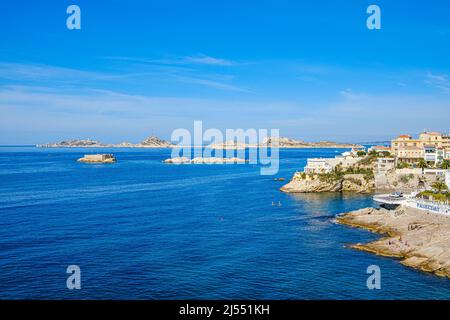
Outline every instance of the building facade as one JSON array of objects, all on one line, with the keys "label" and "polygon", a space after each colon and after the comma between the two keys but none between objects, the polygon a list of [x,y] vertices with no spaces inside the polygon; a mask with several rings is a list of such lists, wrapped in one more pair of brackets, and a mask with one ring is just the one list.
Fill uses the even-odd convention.
[{"label": "building facade", "polygon": [[343,170],[353,165],[361,159],[350,156],[338,156],[334,158],[311,158],[307,159],[307,164],[305,168],[304,167],[304,172],[308,174],[317,174],[330,173],[339,165]]},{"label": "building facade", "polygon": [[376,173],[379,174],[384,174],[390,170],[395,168],[395,159],[393,158],[378,158],[377,161],[377,168]]},{"label": "building facade", "polygon": [[422,159],[428,162],[435,164],[441,163],[446,158],[450,159],[450,135],[445,135],[438,132],[424,132],[420,134],[418,140],[409,135],[401,135],[399,136],[391,142],[391,151],[394,156],[396,156],[399,162],[412,163],[417,163]]}]

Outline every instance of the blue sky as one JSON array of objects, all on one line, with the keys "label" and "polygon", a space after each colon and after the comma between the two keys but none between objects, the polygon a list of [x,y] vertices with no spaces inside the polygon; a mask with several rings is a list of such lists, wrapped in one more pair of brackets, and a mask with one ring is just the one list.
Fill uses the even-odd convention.
[{"label": "blue sky", "polygon": [[[2,1],[0,16],[0,144],[17,144],[40,143],[72,138],[94,138],[105,142],[140,141],[152,133],[167,139],[175,128],[192,128],[194,120],[203,120],[205,128],[278,128],[283,136],[315,141],[323,139],[358,142],[384,140],[403,132],[415,134],[425,129],[450,132],[450,3],[444,0],[420,1],[339,0],[297,1],[239,1],[235,0],[149,1],[95,0],[49,1]],[[66,29],[66,9],[72,3],[81,7],[82,30]],[[381,7],[382,30],[366,29],[366,9],[372,3]]]}]

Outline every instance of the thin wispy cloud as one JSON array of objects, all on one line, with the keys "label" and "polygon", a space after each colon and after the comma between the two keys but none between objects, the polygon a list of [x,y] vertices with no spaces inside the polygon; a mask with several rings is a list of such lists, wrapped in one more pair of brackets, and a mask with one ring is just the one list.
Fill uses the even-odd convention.
[{"label": "thin wispy cloud", "polygon": [[[281,128],[284,135],[292,134],[304,139],[315,139],[319,137],[348,142],[354,142],[382,140],[387,140],[401,132],[420,132],[425,127],[433,128],[438,131],[447,132],[450,113],[447,102],[432,95],[376,95],[359,93],[358,99],[350,100],[343,96],[337,101],[320,106],[312,105],[297,114],[291,112],[288,116],[271,121],[273,126]],[[424,107],[428,110],[433,112],[424,112]]]},{"label": "thin wispy cloud", "polygon": [[18,81],[25,81],[44,82],[51,81],[65,84],[72,83],[86,82],[123,79],[134,75],[136,74],[122,73],[111,73],[92,71],[88,71],[71,68],[40,64],[28,63],[20,63],[0,62],[0,79]]},{"label": "thin wispy cloud", "polygon": [[429,72],[425,81],[425,83],[426,83],[439,89],[445,92],[446,93],[450,93],[450,81],[448,75],[444,74],[434,74]]},{"label": "thin wispy cloud", "polygon": [[[140,67],[135,69],[133,66],[124,66],[112,70],[108,72],[101,71],[88,71],[49,65],[28,63],[18,63],[0,62],[0,80],[4,80],[8,83],[22,83],[33,84],[39,86],[44,85],[65,86],[69,85],[87,87],[94,89],[98,86],[104,87],[109,84],[120,85],[120,84],[150,86],[154,83],[163,81],[175,83],[187,83],[201,87],[208,87],[218,90],[239,92],[244,93],[249,91],[232,83],[234,77],[221,74],[188,68],[181,68],[176,66],[166,65],[149,65],[145,68]],[[208,63],[225,63],[223,62],[207,59]],[[123,61],[130,62],[125,57]]]},{"label": "thin wispy cloud", "polygon": [[211,57],[206,55],[200,54],[200,55],[184,57],[186,58],[182,59],[188,63],[199,64],[207,65],[220,66],[231,66],[236,64],[236,63],[229,60],[218,58]]},{"label": "thin wispy cloud", "polygon": [[356,100],[360,98],[360,95],[355,93],[350,89],[344,89],[346,90],[341,90],[339,93],[340,95],[348,100]]},{"label": "thin wispy cloud", "polygon": [[[40,143],[69,138],[97,138],[106,142],[119,142],[123,139],[137,142],[141,140],[155,128],[162,137],[169,138],[173,129],[191,127],[193,120],[206,119],[205,123],[212,127],[245,127],[245,123],[251,122],[256,126],[262,126],[262,112],[273,114],[279,109],[280,103],[265,101],[261,102],[251,101],[244,102],[226,99],[210,98],[194,98],[187,96],[165,96],[132,94],[109,90],[80,88],[64,88],[25,86],[10,86],[0,86],[0,143],[11,143],[10,139],[14,138],[14,143]],[[223,122],[229,114],[239,115],[239,119],[234,118],[228,119],[229,123]]]},{"label": "thin wispy cloud", "polygon": [[300,75],[302,76],[298,76],[297,79],[303,82],[309,83],[317,85],[325,85],[326,83],[326,82],[321,80],[317,77],[308,75]]},{"label": "thin wispy cloud", "polygon": [[191,84],[196,84],[216,89],[246,93],[249,93],[250,91],[246,89],[230,84],[222,82],[212,80],[208,79],[197,78],[187,77],[178,77],[178,79],[182,82],[188,83]]},{"label": "thin wispy cloud", "polygon": [[[113,90],[45,87],[25,86],[0,86],[0,142],[9,143],[8,139],[21,135],[15,142],[26,143],[41,143],[63,139],[84,137],[97,138],[106,142],[119,142],[124,139],[136,142],[141,140],[154,128],[159,128],[157,132],[169,139],[171,130],[181,127],[190,127],[193,120],[204,119],[208,127],[246,128],[250,127],[271,128],[279,128],[282,134],[293,137],[314,140],[331,138],[343,141],[360,141],[391,136],[399,131],[414,132],[428,126],[443,131],[447,130],[449,113],[448,104],[436,97],[419,95],[411,96],[369,95],[346,90],[339,100],[318,106],[305,101],[295,103],[289,100],[262,100],[240,101],[215,98],[211,99],[176,96],[155,96],[124,93]],[[358,95],[359,99],[348,99],[346,94]],[[432,112],[423,113],[424,105]]]},{"label": "thin wispy cloud", "polygon": [[237,65],[237,62],[221,58],[214,57],[203,54],[198,54],[190,56],[172,56],[160,58],[148,58],[136,57],[116,56],[112,56],[104,57],[110,60],[122,61],[138,63],[145,64],[151,64],[174,65],[195,65],[218,66],[233,66]]}]

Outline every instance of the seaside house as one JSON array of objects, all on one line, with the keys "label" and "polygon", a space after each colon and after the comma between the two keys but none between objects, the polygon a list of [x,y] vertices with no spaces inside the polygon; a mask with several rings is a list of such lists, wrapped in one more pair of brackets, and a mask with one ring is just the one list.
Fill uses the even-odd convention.
[{"label": "seaside house", "polygon": [[444,158],[449,157],[450,159],[450,135],[445,135],[438,132],[424,132],[420,134],[418,139],[413,139],[411,135],[401,135],[392,141],[391,146],[391,153],[395,156],[399,162],[412,163],[410,164],[416,163],[422,160],[435,164],[441,163]]},{"label": "seaside house", "polygon": [[366,152],[366,148],[363,146],[357,148],[356,147],[351,149],[353,150],[346,152],[342,153],[342,155],[340,156],[347,157],[358,157],[358,152],[362,151],[365,152]]},{"label": "seaside house", "polygon": [[395,156],[396,156],[398,161],[412,164],[418,162],[422,159],[424,159],[424,150],[422,147],[410,146],[404,146],[398,150]]},{"label": "seaside house", "polygon": [[379,174],[384,174],[390,170],[395,168],[395,158],[378,158],[377,161],[376,173]]},{"label": "seaside house", "polygon": [[354,156],[350,152],[346,152],[341,155],[334,158],[311,158],[307,159],[307,164],[305,168],[304,167],[304,172],[308,174],[314,174],[329,173],[333,171],[338,165],[344,169],[353,165],[361,159]]},{"label": "seaside house", "polygon": [[305,168],[304,167],[304,172],[308,174],[330,173],[333,170],[337,163],[335,163],[334,159],[316,158],[310,158],[308,159],[307,160],[307,164]]},{"label": "seaside house", "polygon": [[434,145],[426,145],[424,146],[424,150],[425,158],[424,156],[425,161],[430,162],[435,164],[442,163],[442,162],[444,158],[444,149],[442,148],[437,147]]},{"label": "seaside house", "polygon": [[375,152],[378,154],[382,153],[386,153],[387,152],[391,153],[391,147],[383,146],[373,146],[368,149],[368,153]]}]

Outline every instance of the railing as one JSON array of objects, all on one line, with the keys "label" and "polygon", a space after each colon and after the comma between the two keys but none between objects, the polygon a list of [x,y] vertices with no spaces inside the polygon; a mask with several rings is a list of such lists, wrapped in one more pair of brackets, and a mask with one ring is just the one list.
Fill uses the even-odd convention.
[{"label": "railing", "polygon": [[417,198],[413,198],[406,201],[406,205],[409,207],[416,208],[422,210],[430,211],[446,215],[450,215],[450,206],[447,201],[447,203],[438,202],[430,200],[423,199]]}]

